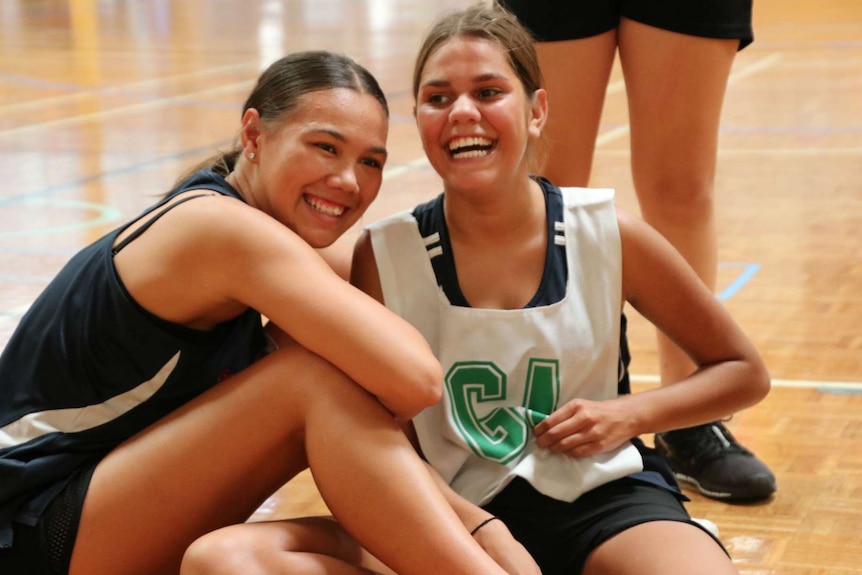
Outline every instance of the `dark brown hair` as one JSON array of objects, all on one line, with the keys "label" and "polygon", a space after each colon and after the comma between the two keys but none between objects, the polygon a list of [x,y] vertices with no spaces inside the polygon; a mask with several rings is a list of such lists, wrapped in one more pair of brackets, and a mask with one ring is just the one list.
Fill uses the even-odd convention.
[{"label": "dark brown hair", "polygon": [[[438,18],[431,28],[421,46],[415,62],[412,85],[414,100],[418,97],[422,73],[428,60],[437,49],[451,39],[462,37],[476,38],[489,41],[497,45],[507,54],[508,62],[523,86],[528,100],[532,100],[536,90],[544,88],[544,81],[536,52],[532,35],[518,20],[515,16],[496,3],[490,5],[478,3],[465,9],[447,13]],[[543,134],[529,152],[528,160],[531,171],[539,172],[547,157],[549,143]]]},{"label": "dark brown hair", "polygon": [[516,17],[497,4],[489,5],[479,3],[462,10],[445,14],[436,21],[428,33],[418,53],[414,68],[412,89],[414,98],[418,95],[420,79],[428,59],[438,47],[451,39],[464,36],[487,40],[500,46],[507,55],[511,67],[521,82],[529,99],[536,90],[544,87],[544,82],[531,35],[520,23]]},{"label": "dark brown hair", "polygon": [[[347,56],[327,51],[303,51],[284,56],[270,65],[260,76],[242,108],[242,114],[252,108],[257,110],[263,123],[273,123],[281,121],[296,108],[301,97],[312,92],[341,88],[350,89],[363,94],[370,94],[379,102],[387,118],[389,113],[386,97],[374,76],[365,68]],[[231,173],[242,148],[236,143],[232,149],[217,154],[196,165],[181,176],[177,183],[181,182],[200,169],[211,167],[224,176]]]}]

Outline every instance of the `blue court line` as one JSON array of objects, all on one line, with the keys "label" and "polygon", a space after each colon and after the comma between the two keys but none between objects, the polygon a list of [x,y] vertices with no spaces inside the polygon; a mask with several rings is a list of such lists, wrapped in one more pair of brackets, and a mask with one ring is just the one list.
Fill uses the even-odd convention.
[{"label": "blue court line", "polygon": [[28,198],[25,202],[43,206],[48,204],[66,208],[70,208],[98,212],[98,216],[85,222],[78,222],[68,225],[26,229],[0,232],[0,238],[21,237],[75,231],[106,224],[116,221],[121,218],[122,212],[117,208],[103,204],[71,200]]},{"label": "blue court line", "polygon": [[718,267],[740,267],[744,268],[742,272],[734,281],[716,296],[721,301],[727,300],[737,293],[761,268],[761,264],[753,263],[720,263]]},{"label": "blue court line", "polygon": [[156,158],[118,169],[48,187],[41,190],[26,193],[15,196],[0,198],[0,207],[18,202],[27,201],[72,189],[92,182],[143,170],[167,161],[173,161],[187,156],[196,155],[206,151],[215,154],[220,149],[227,147],[233,143],[233,139],[188,150],[178,153]]}]

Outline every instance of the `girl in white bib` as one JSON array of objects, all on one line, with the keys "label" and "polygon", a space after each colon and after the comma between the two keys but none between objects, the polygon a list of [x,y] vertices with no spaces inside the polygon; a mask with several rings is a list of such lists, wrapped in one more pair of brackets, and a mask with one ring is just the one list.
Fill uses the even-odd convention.
[{"label": "girl in white bib", "polygon": [[[768,373],[752,344],[681,257],[657,232],[635,217],[614,207],[612,190],[558,188],[529,173],[549,105],[529,35],[502,9],[480,5],[441,18],[425,39],[414,72],[415,117],[428,159],[443,181],[443,194],[429,203],[370,226],[356,247],[352,280],[419,329],[444,367],[444,398],[412,419],[419,449],[439,475],[443,489],[473,535],[512,573],[529,569],[506,542],[511,533],[530,552],[544,575],[583,573],[736,573],[723,547],[684,510],[682,496],[665,462],[637,439],[640,435],[708,422],[758,402],[769,391]],[[626,301],[686,350],[700,368],[675,386],[635,394],[619,392],[620,318]]]}]

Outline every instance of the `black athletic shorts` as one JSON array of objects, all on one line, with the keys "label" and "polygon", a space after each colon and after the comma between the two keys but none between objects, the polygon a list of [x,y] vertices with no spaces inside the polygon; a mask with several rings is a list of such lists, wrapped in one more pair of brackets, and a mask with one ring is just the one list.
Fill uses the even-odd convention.
[{"label": "black athletic shorts", "polygon": [[5,575],[67,575],[78,529],[83,504],[95,466],[95,463],[78,471],[47,507],[34,527],[13,522],[13,543],[11,549],[0,549],[0,574]]},{"label": "black athletic shorts", "polygon": [[[620,479],[591,490],[570,503],[548,497],[538,492],[524,479],[516,478],[489,503],[483,506],[488,511],[503,520],[515,538],[520,541],[537,562],[543,575],[574,575],[582,572],[590,553],[609,538],[633,526],[657,520],[679,521],[693,525],[708,533],[706,529],[693,521],[683,505],[684,496],[649,482],[631,478]],[[716,539],[717,544],[724,550],[723,544]]]},{"label": "black athletic shorts", "polygon": [[497,3],[509,9],[532,33],[538,41],[557,41],[591,37],[617,28],[622,17],[674,32],[703,37],[739,40],[739,51],[753,42],[752,15],[752,0],[497,0]]}]

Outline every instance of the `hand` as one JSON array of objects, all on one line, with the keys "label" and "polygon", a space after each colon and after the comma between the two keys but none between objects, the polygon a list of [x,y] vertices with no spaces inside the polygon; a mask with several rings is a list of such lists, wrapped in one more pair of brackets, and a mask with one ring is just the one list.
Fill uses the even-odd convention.
[{"label": "hand", "polygon": [[575,399],[561,406],[533,429],[538,445],[556,453],[564,453],[572,457],[580,457],[598,454],[615,449],[638,434],[634,430],[631,411],[623,400],[617,399],[596,402],[582,399]]},{"label": "hand", "polygon": [[541,571],[530,554],[511,534],[503,521],[495,519],[481,527],[473,536],[483,549],[510,575],[541,575]]}]

